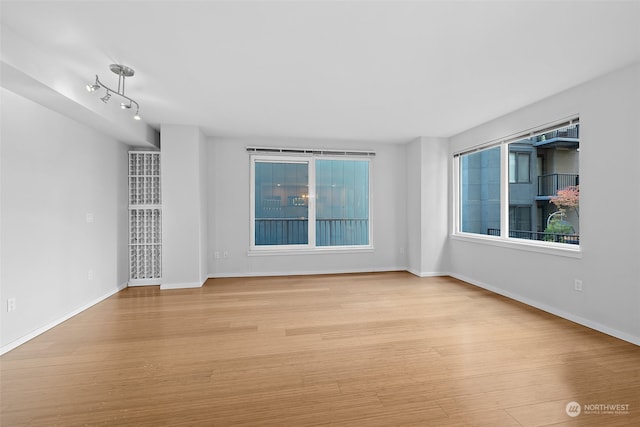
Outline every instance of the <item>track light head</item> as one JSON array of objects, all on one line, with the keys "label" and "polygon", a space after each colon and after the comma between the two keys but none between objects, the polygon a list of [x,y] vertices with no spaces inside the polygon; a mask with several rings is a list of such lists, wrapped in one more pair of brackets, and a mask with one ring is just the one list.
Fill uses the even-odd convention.
[{"label": "track light head", "polygon": [[127,105],[127,103],[124,102],[120,104],[121,109],[131,109],[132,107],[131,103],[130,101]]},{"label": "track light head", "polygon": [[133,117],[135,121],[136,119],[137,121],[141,120],[141,118],[137,110],[136,113]]},{"label": "track light head", "polygon": [[87,91],[90,92],[94,92],[99,89],[101,88],[98,78],[97,74],[96,77],[96,79],[94,83],[92,84],[87,84],[86,87]]}]

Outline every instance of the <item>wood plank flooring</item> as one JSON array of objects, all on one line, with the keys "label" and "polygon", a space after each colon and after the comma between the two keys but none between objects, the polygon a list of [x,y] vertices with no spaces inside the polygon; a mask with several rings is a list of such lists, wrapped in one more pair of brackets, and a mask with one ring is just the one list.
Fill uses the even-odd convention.
[{"label": "wood plank flooring", "polygon": [[[117,426],[258,425],[301,426],[311,425],[366,426],[422,425],[429,426],[617,426],[640,425],[640,348],[451,278],[419,278],[404,272],[295,277],[211,279],[201,289],[161,291],[156,287],[128,288],[0,358],[1,426]],[[600,406],[571,418],[565,408],[572,400],[582,405],[619,405],[617,414],[607,414],[613,409]]]}]

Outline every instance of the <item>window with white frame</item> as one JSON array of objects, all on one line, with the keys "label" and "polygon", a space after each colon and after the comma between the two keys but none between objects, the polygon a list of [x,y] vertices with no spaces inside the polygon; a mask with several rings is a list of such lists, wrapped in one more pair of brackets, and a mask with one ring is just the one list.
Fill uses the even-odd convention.
[{"label": "window with white frame", "polygon": [[580,240],[579,227],[579,121],[577,117],[555,125],[532,130],[470,151],[458,153],[454,156],[456,173],[456,234],[496,236],[503,239],[515,239],[578,245]]},{"label": "window with white frame", "polygon": [[346,156],[340,157],[272,155],[251,155],[251,249],[309,249],[335,247],[370,247],[370,204],[369,187],[370,159]]}]

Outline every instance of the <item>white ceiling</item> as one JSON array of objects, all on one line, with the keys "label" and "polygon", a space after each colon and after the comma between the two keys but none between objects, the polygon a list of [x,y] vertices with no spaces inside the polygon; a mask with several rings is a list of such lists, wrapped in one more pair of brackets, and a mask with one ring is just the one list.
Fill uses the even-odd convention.
[{"label": "white ceiling", "polygon": [[1,1],[1,24],[50,53],[86,78],[83,85],[99,74],[102,82],[117,84],[117,78],[108,69],[109,63],[123,63],[135,69],[137,74],[127,81],[127,94],[139,102],[143,119],[157,129],[161,123],[199,125],[207,135],[322,138],[401,142],[420,136],[449,136],[578,84],[640,60],[640,2],[588,1],[541,2],[527,1],[492,2],[484,1],[319,1],[315,2],[127,1],[43,1]]}]

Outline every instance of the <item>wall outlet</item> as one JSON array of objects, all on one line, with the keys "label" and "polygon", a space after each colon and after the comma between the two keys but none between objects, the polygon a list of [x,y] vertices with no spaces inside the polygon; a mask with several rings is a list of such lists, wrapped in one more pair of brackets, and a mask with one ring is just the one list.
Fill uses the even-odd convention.
[{"label": "wall outlet", "polygon": [[578,279],[575,279],[574,282],[574,291],[582,292],[583,290],[583,284],[582,280]]},{"label": "wall outlet", "polygon": [[94,273],[92,269],[89,269],[88,272],[87,276],[88,280],[93,280],[94,276]]},{"label": "wall outlet", "polygon": [[94,221],[94,214],[90,212],[88,212],[85,217],[86,223],[93,223]]},{"label": "wall outlet", "polygon": [[17,307],[15,298],[8,298],[7,301],[7,312],[11,312],[16,310]]},{"label": "wall outlet", "polygon": [[216,259],[220,259],[220,253],[219,251],[215,251],[214,254],[214,258]]}]

